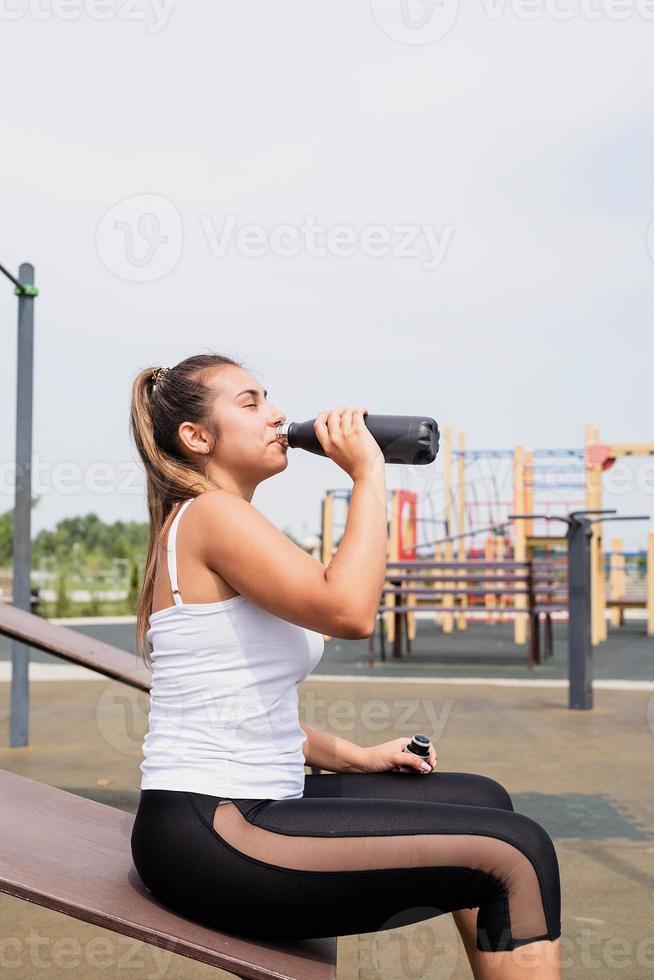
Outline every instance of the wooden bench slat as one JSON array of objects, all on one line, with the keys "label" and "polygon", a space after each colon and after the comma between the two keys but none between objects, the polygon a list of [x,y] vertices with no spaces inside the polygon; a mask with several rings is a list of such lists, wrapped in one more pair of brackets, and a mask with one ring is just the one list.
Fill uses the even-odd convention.
[{"label": "wooden bench slat", "polygon": [[47,619],[5,603],[0,603],[0,632],[24,643],[123,682],[139,689],[149,691],[151,686],[151,673],[140,656],[120,649],[56,623],[51,623]]},{"label": "wooden bench slat", "polygon": [[335,980],[336,938],[272,944],[241,939],[203,926],[169,911],[145,888],[133,864],[130,843],[134,815],[7,771],[0,770],[0,826],[3,832],[0,853],[0,891],[42,905],[133,938],[221,968],[249,980],[264,980],[271,977],[292,980]]}]

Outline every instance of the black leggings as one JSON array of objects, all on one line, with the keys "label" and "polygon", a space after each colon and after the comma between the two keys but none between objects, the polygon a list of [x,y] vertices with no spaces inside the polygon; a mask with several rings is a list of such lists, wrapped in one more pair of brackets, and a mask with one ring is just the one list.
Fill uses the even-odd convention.
[{"label": "black leggings", "polygon": [[427,775],[389,771],[371,774],[306,774],[304,797],[289,800],[237,799],[218,807],[220,797],[193,792],[151,789],[142,791],[131,838],[132,857],[141,879],[154,896],[176,913],[209,927],[248,938],[280,941],[357,934],[398,927],[464,908],[477,908],[477,949],[488,951],[508,950],[543,939],[556,940],[560,935],[560,883],[557,856],[550,836],[535,820],[514,811],[509,793],[496,780],[477,774],[435,771]]}]

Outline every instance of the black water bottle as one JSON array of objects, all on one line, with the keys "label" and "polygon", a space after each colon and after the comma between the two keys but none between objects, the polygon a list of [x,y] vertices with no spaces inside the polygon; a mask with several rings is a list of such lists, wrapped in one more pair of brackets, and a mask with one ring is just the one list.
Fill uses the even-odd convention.
[{"label": "black water bottle", "polygon": [[[367,415],[363,416],[366,426],[379,446],[387,463],[407,463],[415,465],[430,464],[436,457],[439,446],[439,432],[437,422],[432,417],[400,415]],[[276,438],[287,448],[300,448],[319,455],[327,456],[314,429],[315,418],[302,422],[285,422],[276,428]]]}]

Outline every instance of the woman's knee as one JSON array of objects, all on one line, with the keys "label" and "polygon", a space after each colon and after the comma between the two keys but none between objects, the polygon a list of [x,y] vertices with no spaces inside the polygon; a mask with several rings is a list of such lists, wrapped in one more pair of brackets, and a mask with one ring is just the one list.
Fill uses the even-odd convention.
[{"label": "woman's knee", "polygon": [[479,801],[478,805],[490,806],[505,810],[514,811],[513,802],[509,793],[501,783],[490,777],[482,775],[476,775],[476,784],[479,794]]},{"label": "woman's knee", "polygon": [[561,934],[561,892],[558,860],[553,842],[549,834],[539,823],[523,814],[514,813],[506,827],[504,842],[512,846],[510,850],[499,848],[496,857],[494,873],[500,890],[480,909],[478,920],[479,941],[483,942],[484,935],[489,945],[478,947],[497,951],[545,939],[555,940]]}]

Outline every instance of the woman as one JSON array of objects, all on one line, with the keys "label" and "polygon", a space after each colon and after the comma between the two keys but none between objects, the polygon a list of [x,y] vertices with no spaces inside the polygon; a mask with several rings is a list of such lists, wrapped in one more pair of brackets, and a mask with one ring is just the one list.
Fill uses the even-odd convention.
[{"label": "woman", "polygon": [[[137,617],[138,647],[153,668],[149,728],[143,746],[141,796],[131,838],[133,861],[147,889],[175,912],[208,926],[256,939],[285,940],[370,932],[452,912],[476,978],[559,978],[560,888],[557,858],[551,839],[538,823],[514,811],[508,791],[491,778],[468,773],[420,773],[421,760],[402,751],[409,739],[401,737],[367,749],[299,722],[297,685],[313,671],[324,651],[323,635],[352,639],[371,635],[385,577],[387,521],[384,458],[363,420],[364,409],[342,407],[319,414],[314,427],[326,454],[353,479],[347,523],[339,548],[326,570],[268,521],[251,503],[257,485],[287,467],[286,449],[276,440],[276,426],[286,419],[242,365],[226,356],[210,354],[190,357],[173,367],[143,370],[133,382],[131,429],[146,470],[151,537]],[[305,764],[335,773],[304,775]],[[530,945],[529,968],[519,951]],[[427,770],[437,762],[432,750]]]}]

